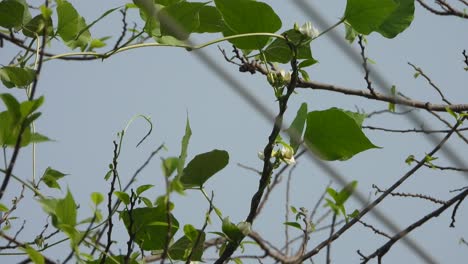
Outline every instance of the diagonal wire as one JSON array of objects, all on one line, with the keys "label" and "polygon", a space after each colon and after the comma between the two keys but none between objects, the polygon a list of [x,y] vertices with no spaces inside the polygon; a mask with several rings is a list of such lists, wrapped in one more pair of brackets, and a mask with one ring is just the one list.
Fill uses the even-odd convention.
[{"label": "diagonal wire", "polygon": [[[324,29],[328,27],[329,24],[326,20],[310,3],[302,0],[291,1],[300,11],[310,19],[316,22],[317,27]],[[326,34],[333,42],[357,67],[361,67],[361,58],[359,54],[352,50],[350,46],[344,40],[336,31],[331,31]],[[453,149],[447,145],[440,151],[458,167],[464,167],[465,163],[456,153]],[[373,70],[373,79],[386,94],[390,94],[390,84],[380,72]],[[421,124],[423,121],[416,112],[410,111],[406,116],[409,120],[415,124]],[[432,144],[437,145],[441,138],[434,134],[424,134]],[[468,179],[468,173],[463,173],[466,179]],[[401,106],[405,110],[409,109],[406,106]],[[428,129],[432,129],[429,126]]]}]

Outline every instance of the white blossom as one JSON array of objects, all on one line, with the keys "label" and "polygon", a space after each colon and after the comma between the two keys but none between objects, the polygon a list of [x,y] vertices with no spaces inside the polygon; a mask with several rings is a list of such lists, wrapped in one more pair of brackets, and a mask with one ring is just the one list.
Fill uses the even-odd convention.
[{"label": "white blossom", "polygon": [[296,163],[294,156],[294,150],[289,146],[285,146],[283,145],[281,149],[281,156],[284,161],[289,165],[292,165]]},{"label": "white blossom", "polygon": [[317,37],[319,34],[319,33],[318,29],[313,26],[311,22],[306,22],[305,24],[300,27],[299,27],[298,31],[302,34],[306,36],[307,36],[312,39]]}]

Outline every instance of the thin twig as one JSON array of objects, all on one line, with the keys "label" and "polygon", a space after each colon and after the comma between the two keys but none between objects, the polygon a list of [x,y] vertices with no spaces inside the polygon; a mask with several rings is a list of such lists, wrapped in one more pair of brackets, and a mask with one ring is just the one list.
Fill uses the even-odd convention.
[{"label": "thin twig", "polygon": [[[446,204],[446,202],[427,195],[419,194],[404,193],[396,192],[392,192],[388,193],[392,196],[397,197],[406,197],[417,198],[430,201],[431,202],[439,204]],[[372,186],[376,191],[376,193],[384,193],[388,190],[382,190],[377,186],[374,183]]]},{"label": "thin twig", "polygon": [[[447,133],[451,131],[450,129],[430,130],[412,128],[414,129],[395,129],[379,127],[371,126],[362,126],[361,128],[365,129],[376,130],[387,132],[400,133],[422,133],[426,134],[439,133]],[[464,127],[464,128],[457,129],[457,131],[468,131],[468,127]]]},{"label": "thin twig", "polygon": [[[448,128],[453,129],[452,125],[446,120],[439,115],[440,114],[433,112],[435,111],[429,111],[429,113],[430,113],[447,126]],[[458,128],[455,132],[459,138],[463,140],[467,145],[468,143],[468,138],[466,138],[460,131],[459,133],[459,129]]]},{"label": "thin twig", "polygon": [[[326,248],[326,263],[329,264],[331,263],[331,243],[329,243]],[[331,237],[332,236],[334,232],[334,228],[337,214],[335,212],[332,217],[332,221],[330,231],[329,237]]]},{"label": "thin twig", "polygon": [[437,91],[443,101],[447,103],[449,105],[453,104],[452,103],[446,99],[440,88],[430,79],[430,77],[425,74],[422,70],[422,69],[416,66],[410,62],[407,63],[418,73],[416,74],[418,74],[424,77],[429,84]]},{"label": "thin twig", "polygon": [[[290,203],[290,195],[291,183],[292,173],[295,167],[297,166],[293,166],[289,172],[288,175],[286,188],[286,192],[285,211],[285,223],[288,223],[289,221],[290,208],[289,210]],[[284,228],[285,236],[285,242],[287,243],[289,240],[289,226],[287,225],[286,224]],[[287,256],[289,253],[289,246],[287,246],[285,250],[285,255]]]},{"label": "thin twig", "polygon": [[368,59],[365,54],[365,49],[362,39],[363,41],[363,37],[360,33],[358,36],[358,43],[360,47],[361,51],[362,64],[363,68],[365,73],[364,78],[366,82],[367,86],[367,88],[371,94],[375,95],[375,92],[372,86],[369,76],[370,71],[369,70],[368,65],[367,63]]},{"label": "thin twig", "polygon": [[371,259],[377,257],[380,263],[382,258],[398,240],[405,236],[415,229],[421,226],[429,220],[435,217],[437,217],[443,212],[455,203],[459,204],[468,194],[468,189],[463,192],[459,194],[451,199],[444,205],[435,210],[409,226],[397,234],[392,237],[389,241],[370,255],[366,257],[362,263],[367,263]]},{"label": "thin twig", "polygon": [[113,141],[114,147],[114,155],[112,165],[112,180],[110,185],[110,189],[108,193],[108,199],[107,206],[108,212],[107,227],[108,225],[107,234],[107,243],[101,259],[100,264],[104,264],[105,262],[112,243],[112,232],[113,224],[112,220],[113,212],[111,204],[112,204],[112,196],[114,192],[115,188],[115,184],[118,177],[118,173],[117,169],[119,153],[119,146],[116,142],[115,140]]},{"label": "thin twig", "polygon": [[363,226],[368,228],[372,230],[375,233],[390,239],[391,237],[391,236],[380,230],[376,228],[370,224],[368,224],[362,221],[363,220],[358,220],[359,223],[363,225]]}]

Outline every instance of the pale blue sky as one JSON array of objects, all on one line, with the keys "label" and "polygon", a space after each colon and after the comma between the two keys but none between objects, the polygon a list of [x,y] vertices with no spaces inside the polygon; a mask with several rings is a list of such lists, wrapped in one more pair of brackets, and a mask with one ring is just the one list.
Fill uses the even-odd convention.
[{"label": "pale blue sky", "polygon": [[[230,155],[230,164],[208,182],[205,189],[215,191],[215,205],[234,222],[242,221],[247,215],[251,197],[258,185],[258,176],[239,167],[237,162],[260,169],[262,165],[256,153],[263,149],[272,126],[250,106],[190,53],[182,49],[152,47],[118,54],[104,61],[81,62],[53,61],[45,63],[36,95],[45,95],[46,101],[42,109],[43,115],[37,123],[38,131],[57,141],[38,145],[37,156],[37,171],[39,175],[49,166],[70,174],[61,183],[69,187],[80,206],[80,218],[89,217],[90,193],[96,191],[107,193],[107,184],[103,178],[112,157],[112,140],[134,114],[150,115],[154,124],[154,132],[140,148],[134,147],[147,130],[146,124],[140,119],[129,128],[119,164],[122,181],[128,179],[154,149],[164,142],[168,149],[161,157],[178,156],[187,112],[193,133],[189,147],[189,160],[197,154],[217,148],[227,150]],[[438,96],[422,78],[414,79],[409,61],[423,68],[444,91],[445,95],[455,103],[466,103],[468,98],[466,90],[467,74],[463,67],[461,51],[468,48],[467,22],[459,18],[434,16],[416,5],[415,18],[410,28],[394,39],[386,39],[377,34],[368,35],[367,55],[377,63],[370,68],[380,72],[405,94],[421,101],[440,101]],[[364,131],[372,141],[383,148],[362,153],[345,162],[331,162],[332,166],[349,181],[358,180],[360,192],[372,194],[371,185],[387,188],[410,168],[403,161],[410,153],[419,158],[434,148],[424,136],[412,134],[397,135],[380,132]],[[461,236],[467,238],[468,211],[463,203],[458,212],[456,228],[449,228],[451,209],[410,235],[440,263],[459,263],[468,257],[468,248],[458,243]],[[313,56],[321,62],[308,70],[312,79],[353,88],[365,88],[362,70],[354,66],[325,35],[312,43]],[[306,102],[311,110],[322,110],[334,106],[349,110],[362,109],[368,112],[387,108],[386,103],[322,91],[300,90],[291,99],[286,118],[289,124],[301,103]],[[306,159],[300,159],[292,181],[292,205],[311,209],[331,179],[314,164]],[[454,195],[447,191],[466,186],[466,179],[459,173],[422,169],[400,187],[399,191],[429,194],[445,200]],[[356,249],[369,254],[386,242],[370,230],[357,225],[333,244],[333,263],[359,263]],[[264,212],[254,224],[254,228],[277,246],[283,245],[284,200],[285,179],[275,192]],[[273,111],[277,109],[272,90],[263,76],[237,72],[237,67],[226,63],[216,47],[210,46],[204,50],[223,68],[244,84],[266,106]],[[396,198],[389,198],[379,206],[401,227],[407,226],[437,207],[424,201]],[[186,197],[174,196],[176,207],[174,213],[180,223],[201,226],[207,205],[200,193],[188,191]],[[29,193],[15,214],[29,219],[20,238],[27,239],[37,235],[45,223],[45,217],[38,204],[26,201]],[[267,1],[283,20],[282,30],[290,29],[295,21],[301,24],[308,20],[290,1]],[[89,23],[107,10],[122,4],[126,1],[71,1]],[[159,158],[155,158],[141,175],[137,184],[153,184],[157,186],[148,196],[154,198],[162,194],[164,182],[160,170]],[[121,33],[120,14],[116,12],[91,29],[94,37],[115,36]],[[342,16],[347,1],[312,1],[332,25]],[[396,128],[420,127],[401,116],[382,115],[366,120],[364,124]],[[422,263],[420,259],[398,242],[384,258],[385,263]],[[27,179],[31,176],[30,148],[22,150],[15,174]],[[454,136],[449,143],[466,162],[468,149]],[[7,43],[0,51],[1,63],[6,63],[18,51]],[[44,252],[51,258],[62,258],[64,246]],[[309,248],[313,247],[325,238],[326,233],[312,234]],[[424,122],[442,128],[431,116],[419,110]],[[123,247],[127,234],[117,228],[116,238]],[[201,42],[220,37],[217,35],[195,36],[195,41]],[[214,224],[207,231],[218,231],[219,221],[213,216]],[[133,10],[127,21],[141,23]],[[367,215],[363,220],[386,230]],[[353,200],[349,205],[349,211],[360,207]],[[7,194],[12,197],[16,183],[12,183]],[[229,52],[232,45],[222,42],[221,47]],[[50,51],[63,52],[67,49],[53,46]],[[314,259],[316,263],[323,263],[324,253]],[[441,155],[439,165],[449,165]],[[337,30],[344,36],[344,29],[342,25]],[[357,45],[353,44],[351,49],[358,51]]]}]

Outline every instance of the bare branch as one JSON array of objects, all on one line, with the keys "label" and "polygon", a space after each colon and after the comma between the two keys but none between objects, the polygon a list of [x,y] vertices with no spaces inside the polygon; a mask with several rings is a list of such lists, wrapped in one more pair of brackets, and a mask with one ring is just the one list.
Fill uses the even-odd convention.
[{"label": "bare branch", "polygon": [[[370,255],[366,257],[362,263],[366,263],[373,258],[378,257],[380,263],[382,258],[398,240],[405,236],[431,219],[438,216],[447,209],[455,203],[460,204],[463,200],[468,194],[468,189],[454,197],[445,204],[429,214],[428,214],[419,220],[409,226],[408,227],[392,237],[389,241]],[[451,226],[454,223],[452,222]]]}]

